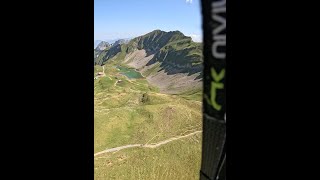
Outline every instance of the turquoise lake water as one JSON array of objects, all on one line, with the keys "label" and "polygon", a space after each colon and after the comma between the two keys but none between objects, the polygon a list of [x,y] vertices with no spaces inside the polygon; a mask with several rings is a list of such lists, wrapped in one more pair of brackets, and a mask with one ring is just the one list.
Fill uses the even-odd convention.
[{"label": "turquoise lake water", "polygon": [[122,74],[129,78],[130,79],[136,79],[141,78],[143,77],[140,72],[138,72],[134,69],[123,67],[121,66],[117,66],[117,68],[122,72],[119,74]]}]

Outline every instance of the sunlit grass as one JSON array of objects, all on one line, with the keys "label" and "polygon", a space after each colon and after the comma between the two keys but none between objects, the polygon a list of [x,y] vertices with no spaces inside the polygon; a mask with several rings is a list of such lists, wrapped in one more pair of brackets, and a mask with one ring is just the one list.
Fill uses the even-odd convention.
[{"label": "sunlit grass", "polygon": [[[145,79],[128,79],[124,76],[120,74],[115,63],[111,62],[105,66],[106,76],[94,80],[94,153],[110,148],[131,144],[135,144],[156,143],[177,136],[188,134],[202,129],[202,122],[201,103],[199,100],[201,96],[201,91],[190,94],[176,95],[159,94],[157,87],[151,87]],[[107,153],[95,158],[95,179],[198,179],[199,175],[201,148],[201,133],[187,138],[177,140],[153,149],[134,148],[130,149],[125,149],[115,153]],[[95,73],[103,70],[101,67],[95,67]]]}]

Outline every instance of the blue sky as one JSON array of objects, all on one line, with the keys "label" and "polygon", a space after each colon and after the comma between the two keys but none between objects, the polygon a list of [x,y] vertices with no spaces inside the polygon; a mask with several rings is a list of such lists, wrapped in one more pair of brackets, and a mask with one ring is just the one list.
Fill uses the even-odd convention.
[{"label": "blue sky", "polygon": [[178,30],[197,41],[201,41],[202,30],[201,27],[201,21],[200,0],[94,0],[94,40],[109,40],[123,38],[131,38],[145,34],[156,29],[167,31],[171,31]]}]

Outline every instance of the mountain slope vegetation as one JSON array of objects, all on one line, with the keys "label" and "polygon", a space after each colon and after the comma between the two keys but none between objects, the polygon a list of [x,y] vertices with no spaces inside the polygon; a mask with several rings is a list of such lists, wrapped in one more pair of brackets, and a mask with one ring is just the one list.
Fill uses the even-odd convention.
[{"label": "mountain slope vegetation", "polygon": [[[183,35],[180,31],[167,32],[156,30],[145,35],[134,38],[127,42],[114,43],[103,50],[95,49],[94,70],[94,153],[99,155],[94,155],[94,179],[99,180],[105,179],[154,180],[158,179],[179,180],[193,180],[198,179],[201,160],[201,133],[194,133],[202,130],[202,52],[202,44],[193,42],[191,38]],[[153,145],[182,136],[186,137],[172,141],[154,148],[128,148],[111,152],[105,150],[138,144]]]},{"label": "mountain slope vegetation", "polygon": [[126,43],[118,44],[102,51],[94,60],[95,65],[103,65],[110,61],[118,60],[122,63],[134,68],[143,74],[152,85],[159,87],[161,93],[162,92],[172,94],[178,94],[199,91],[201,88],[203,61],[202,54],[202,43],[197,43],[192,41],[191,37],[186,36],[179,31],[173,31],[167,32],[159,30],[155,30],[147,34],[135,38]]}]

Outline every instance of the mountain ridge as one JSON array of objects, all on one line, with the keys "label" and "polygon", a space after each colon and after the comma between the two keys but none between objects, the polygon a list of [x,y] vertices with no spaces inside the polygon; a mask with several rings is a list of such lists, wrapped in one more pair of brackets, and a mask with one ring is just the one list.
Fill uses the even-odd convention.
[{"label": "mountain ridge", "polygon": [[181,31],[172,31],[166,32],[158,29],[141,36],[136,37],[125,43],[119,43],[98,53],[95,49],[95,59],[94,61],[95,65],[103,65],[108,63],[108,61],[116,61],[127,65],[136,69],[144,75],[151,84],[159,87],[162,92],[174,94],[175,93],[181,93],[182,88],[186,88],[185,92],[191,89],[200,89],[202,78],[203,59],[202,56],[202,43],[193,42],[191,37],[185,36]]},{"label": "mountain ridge", "polygon": [[108,42],[102,41],[96,46],[96,48],[95,49],[99,51],[101,51],[106,49],[110,47],[111,46]]}]

